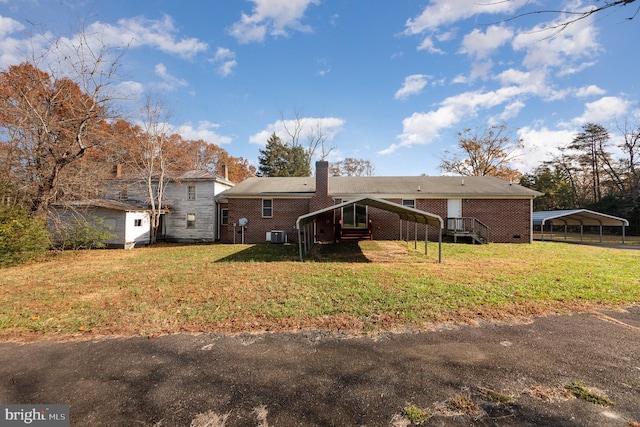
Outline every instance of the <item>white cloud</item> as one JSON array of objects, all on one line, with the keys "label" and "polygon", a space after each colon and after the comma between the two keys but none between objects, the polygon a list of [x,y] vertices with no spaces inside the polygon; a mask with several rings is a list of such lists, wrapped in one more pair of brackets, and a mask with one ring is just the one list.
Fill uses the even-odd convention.
[{"label": "white cloud", "polygon": [[577,117],[572,120],[573,124],[578,125],[588,123],[606,123],[616,118],[625,116],[632,106],[631,102],[619,97],[607,96],[609,97],[603,97],[596,101],[585,104],[585,110],[582,116]]},{"label": "white cloud", "polygon": [[395,94],[395,99],[407,99],[409,96],[416,95],[422,92],[427,83],[429,76],[422,74],[415,74],[406,77],[404,81],[403,85]]},{"label": "white cloud", "polygon": [[195,38],[187,38],[177,39],[176,35],[178,31],[175,27],[173,20],[170,16],[166,15],[160,20],[150,20],[143,17],[125,18],[118,20],[116,25],[98,22],[93,23],[87,28],[87,32],[103,34],[103,40],[115,45],[128,45],[135,47],[148,46],[184,58],[191,58],[197,54],[204,51],[208,48],[208,44]]},{"label": "white cloud", "polygon": [[505,108],[503,112],[500,116],[500,121],[506,121],[513,118],[518,116],[519,112],[527,105],[525,103],[517,99],[516,101],[509,103]]},{"label": "white cloud", "polygon": [[524,148],[516,152],[518,168],[521,172],[530,172],[545,161],[551,160],[553,156],[560,154],[559,147],[565,146],[571,142],[577,133],[573,130],[551,130],[545,127],[538,129],[526,126],[518,130],[518,135],[523,141]]},{"label": "white cloud", "polygon": [[524,66],[531,69],[542,67],[558,67],[560,75],[571,74],[591,65],[593,61],[585,61],[585,59],[591,60],[600,48],[597,42],[597,31],[593,24],[593,18],[589,17],[576,22],[551,37],[548,28],[561,24],[567,17],[561,16],[554,21],[537,25],[527,31],[523,31],[514,37],[512,45],[515,50],[522,50],[526,52],[523,62]]},{"label": "white cloud", "polygon": [[8,68],[11,65],[15,65],[23,62],[27,52],[32,51],[37,56],[43,50],[43,46],[48,44],[48,38],[52,36],[48,33],[46,37],[42,35],[35,35],[30,39],[9,37],[9,35],[25,30],[25,26],[19,22],[11,18],[5,17],[0,15],[0,70]]},{"label": "white cloud", "polygon": [[547,69],[541,68],[529,71],[523,71],[511,68],[504,71],[497,75],[496,79],[500,82],[502,86],[514,85],[520,87],[523,92],[540,97],[548,101],[560,99],[564,98],[570,91],[569,89],[558,91],[553,88],[548,81],[549,78]]},{"label": "white cloud", "polygon": [[398,149],[404,147],[408,147],[417,144],[428,144],[434,141],[439,135],[441,130],[447,128],[451,127],[460,121],[460,115],[455,105],[446,105],[437,110],[426,113],[413,113],[410,117],[403,119],[403,133],[397,137],[401,143],[395,143],[377,153],[381,155],[391,154]]},{"label": "white cloud", "polygon": [[233,73],[234,70],[237,65],[237,61],[233,60],[229,60],[231,61],[226,61],[217,68],[218,72],[221,76],[225,77]]},{"label": "white cloud", "polygon": [[165,65],[159,62],[155,67],[155,73],[163,80],[158,86],[163,89],[170,91],[174,90],[178,87],[183,87],[188,85],[184,79],[180,79],[169,74]]},{"label": "white cloud", "polygon": [[310,4],[319,4],[319,0],[252,0],[254,3],[253,13],[249,15],[242,13],[240,21],[236,22],[229,28],[228,32],[241,43],[258,42],[262,42],[267,34],[275,37],[280,36],[286,36],[288,28],[295,31],[308,32],[312,31],[310,27],[301,23],[301,20]]},{"label": "white cloud", "polygon": [[[300,136],[300,143],[304,145],[307,141],[308,136],[314,133],[320,127],[325,134],[327,141],[332,141],[341,130],[346,121],[342,119],[331,117],[307,117],[299,119],[299,126],[303,126]],[[287,129],[291,131],[296,127],[296,120],[287,120],[283,123],[280,119],[279,121],[270,124],[263,130],[253,135],[249,138],[249,142],[261,146],[265,146],[268,139],[274,133],[281,138],[284,142],[288,142],[290,139]]]},{"label": "white cloud", "polygon": [[215,144],[219,146],[230,143],[233,139],[230,137],[221,135],[216,132],[220,125],[207,121],[200,121],[195,128],[191,122],[183,124],[175,128],[174,132],[180,134],[184,139],[191,140],[203,140],[209,143]]},{"label": "white cloud", "polygon": [[24,25],[17,21],[11,18],[5,17],[0,15],[0,38],[2,38],[9,34],[19,31],[24,30]]},{"label": "white cloud", "polygon": [[447,98],[441,103],[438,109],[424,113],[414,113],[409,117],[403,120],[403,132],[397,137],[400,142],[391,145],[377,154],[383,155],[392,153],[401,147],[410,147],[414,145],[423,145],[433,143],[439,136],[441,130],[452,127],[466,118],[474,116],[481,109],[490,109],[506,103],[511,103],[511,113],[519,106],[518,101],[512,101],[518,97],[529,95],[537,89],[528,86],[506,86],[494,91],[483,92],[479,91],[461,93]]},{"label": "white cloud", "polygon": [[478,59],[482,59],[488,56],[493,51],[505,44],[512,38],[514,33],[512,29],[501,26],[490,25],[485,33],[477,29],[475,29],[470,33],[464,36],[460,52],[465,53]]},{"label": "white cloud", "polygon": [[431,0],[420,15],[412,19],[408,19],[405,24],[405,34],[411,35],[434,31],[438,29],[441,25],[451,24],[471,17],[475,15],[486,14],[510,14],[527,4],[531,0],[519,0],[488,2],[478,2],[466,0]]},{"label": "white cloud", "polygon": [[444,54],[444,53],[445,52],[440,49],[435,47],[433,41],[430,37],[426,37],[417,48],[418,51],[425,50],[429,52],[429,53],[433,53]]},{"label": "white cloud", "polygon": [[602,89],[596,85],[591,85],[583,87],[582,87],[576,90],[575,96],[579,97],[586,97],[603,95],[607,92],[603,89]]},{"label": "white cloud", "polygon": [[218,47],[214,56],[214,57],[209,61],[217,65],[217,71],[223,78],[233,73],[234,70],[237,65],[237,61],[235,59],[236,53],[227,48]]},{"label": "white cloud", "polygon": [[143,84],[138,82],[132,81],[123,81],[117,85],[115,92],[116,92],[117,96],[123,99],[131,99],[129,100],[138,99],[144,92],[145,88]]},{"label": "white cloud", "polygon": [[229,49],[228,48],[218,47],[214,56],[213,60],[214,62],[218,62],[230,59],[234,59],[235,57],[235,53]]},{"label": "white cloud", "polygon": [[490,77],[490,72],[494,65],[492,61],[477,61],[473,62],[470,76],[470,80],[474,80],[479,78],[484,80]]}]

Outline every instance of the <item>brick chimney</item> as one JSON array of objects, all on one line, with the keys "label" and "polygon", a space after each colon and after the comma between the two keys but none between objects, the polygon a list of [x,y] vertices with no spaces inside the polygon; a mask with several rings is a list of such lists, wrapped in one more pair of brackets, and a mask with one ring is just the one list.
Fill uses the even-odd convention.
[{"label": "brick chimney", "polygon": [[329,185],[328,181],[329,177],[329,165],[327,161],[316,161],[316,195],[328,195],[329,191]]},{"label": "brick chimney", "polygon": [[326,161],[316,161],[316,174],[315,179],[316,183],[315,194],[312,198],[310,204],[310,210],[313,211],[325,208],[334,205],[333,198],[329,196],[329,163]]}]

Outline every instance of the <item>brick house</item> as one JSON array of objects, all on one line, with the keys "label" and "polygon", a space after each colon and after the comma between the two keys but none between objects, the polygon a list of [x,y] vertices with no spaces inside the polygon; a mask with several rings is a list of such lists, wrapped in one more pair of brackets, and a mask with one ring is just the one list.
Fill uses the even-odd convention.
[{"label": "brick house", "polygon": [[[515,243],[530,243],[532,239],[532,221],[533,199],[541,193],[495,177],[427,176],[405,177],[329,177],[328,161],[316,162],[316,177],[266,178],[250,178],[221,193],[217,198],[221,213],[220,241],[226,243],[255,243],[269,241],[274,231],[282,233],[287,241],[297,241],[296,221],[299,217],[346,201],[369,197],[385,200],[445,218],[445,234],[453,239],[466,238],[480,242]],[[315,218],[314,237],[315,241],[331,241],[346,236],[345,229],[378,240],[424,239],[427,231],[430,239],[438,239],[438,230],[421,225],[417,226],[400,220],[396,213],[370,206],[353,205],[326,212]]]}]

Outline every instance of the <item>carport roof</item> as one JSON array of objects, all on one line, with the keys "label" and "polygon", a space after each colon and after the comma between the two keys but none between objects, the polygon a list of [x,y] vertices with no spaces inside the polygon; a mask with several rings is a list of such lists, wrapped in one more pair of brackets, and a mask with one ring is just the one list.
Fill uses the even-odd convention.
[{"label": "carport roof", "polygon": [[628,220],[606,214],[584,209],[578,209],[576,210],[567,210],[545,211],[534,212],[532,217],[534,225],[544,225],[548,222],[560,223],[566,225],[604,226],[629,226]]},{"label": "carport roof", "polygon": [[299,228],[303,225],[312,222],[318,215],[355,204],[371,206],[398,214],[401,219],[408,221],[431,225],[442,229],[444,225],[442,218],[438,215],[405,206],[385,200],[372,197],[363,197],[358,199],[352,200],[338,204],[313,212],[300,216],[297,220],[297,227]]},{"label": "carport roof", "polygon": [[[302,239],[300,239],[302,227],[313,222],[318,215],[348,206],[357,204],[375,207],[381,209],[398,214],[400,218],[404,220],[438,227],[439,236],[438,245],[438,262],[440,263],[442,259],[442,230],[444,227],[444,222],[440,216],[385,200],[372,197],[364,197],[330,206],[298,217],[296,224],[299,235],[298,243],[299,249],[300,261],[303,261],[303,244]],[[425,253],[427,250],[427,236],[425,236]]]}]

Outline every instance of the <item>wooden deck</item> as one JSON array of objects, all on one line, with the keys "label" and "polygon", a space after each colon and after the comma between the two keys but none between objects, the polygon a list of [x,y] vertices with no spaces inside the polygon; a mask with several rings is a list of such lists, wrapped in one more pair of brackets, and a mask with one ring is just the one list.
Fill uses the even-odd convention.
[{"label": "wooden deck", "polygon": [[461,218],[447,218],[447,226],[445,231],[445,235],[453,238],[455,243],[457,243],[458,238],[462,238],[466,240],[470,240],[473,243],[485,244],[489,242],[489,227],[484,224],[475,218],[471,217],[463,217]]},{"label": "wooden deck", "polygon": [[342,227],[342,221],[340,220],[337,226],[338,228],[336,235],[337,241],[348,240],[372,240],[372,223],[369,219],[367,228],[348,228]]}]

